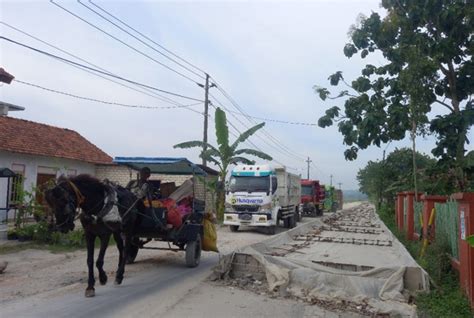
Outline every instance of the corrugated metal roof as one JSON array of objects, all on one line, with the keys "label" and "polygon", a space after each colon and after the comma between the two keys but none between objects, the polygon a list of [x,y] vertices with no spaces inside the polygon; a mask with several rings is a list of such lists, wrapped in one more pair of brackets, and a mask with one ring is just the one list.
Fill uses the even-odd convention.
[{"label": "corrugated metal roof", "polygon": [[128,166],[133,169],[138,170],[144,167],[148,167],[152,173],[159,174],[189,175],[191,174],[206,175],[207,173],[202,169],[195,164],[190,161],[186,158],[180,157],[176,158],[170,157],[115,157],[114,162],[120,165],[124,165]]}]

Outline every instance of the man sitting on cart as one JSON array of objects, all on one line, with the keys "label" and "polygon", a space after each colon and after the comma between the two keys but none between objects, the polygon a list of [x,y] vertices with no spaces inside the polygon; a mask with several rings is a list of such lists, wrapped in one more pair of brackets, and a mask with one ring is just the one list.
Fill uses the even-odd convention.
[{"label": "man sitting on cart", "polygon": [[128,183],[126,187],[128,189],[136,195],[138,199],[150,199],[151,190],[152,190],[150,185],[148,182],[148,180],[151,174],[151,170],[147,167],[142,167],[139,172],[140,176],[138,180],[133,180]]}]

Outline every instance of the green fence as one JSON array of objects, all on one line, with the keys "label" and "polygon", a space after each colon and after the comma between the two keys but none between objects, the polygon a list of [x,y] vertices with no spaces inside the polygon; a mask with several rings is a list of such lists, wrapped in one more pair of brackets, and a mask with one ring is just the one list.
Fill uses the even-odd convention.
[{"label": "green fence", "polygon": [[415,233],[422,235],[421,231],[422,227],[421,218],[422,218],[423,208],[423,203],[422,201],[416,202],[418,201],[414,201],[414,229]]},{"label": "green fence", "polygon": [[435,217],[435,241],[446,241],[450,248],[452,257],[459,260],[458,236],[459,238],[459,224],[458,205],[457,201],[451,200],[446,203],[435,203],[435,208],[436,212]]}]

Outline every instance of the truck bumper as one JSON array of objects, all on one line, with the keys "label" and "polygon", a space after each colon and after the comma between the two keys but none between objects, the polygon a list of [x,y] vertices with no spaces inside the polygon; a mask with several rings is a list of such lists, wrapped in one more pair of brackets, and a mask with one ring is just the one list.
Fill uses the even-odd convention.
[{"label": "truck bumper", "polygon": [[224,220],[223,225],[234,225],[239,226],[243,225],[248,226],[260,226],[267,227],[276,225],[275,220],[266,214],[242,214],[230,212],[224,212]]}]

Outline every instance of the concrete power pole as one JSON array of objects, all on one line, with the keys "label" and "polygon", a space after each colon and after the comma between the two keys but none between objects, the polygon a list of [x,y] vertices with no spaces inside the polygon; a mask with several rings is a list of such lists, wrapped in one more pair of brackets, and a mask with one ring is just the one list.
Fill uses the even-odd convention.
[{"label": "concrete power pole", "polygon": [[310,179],[310,163],[312,162],[308,156],[308,159],[306,160],[307,164],[307,179]]},{"label": "concrete power pole", "polygon": [[[205,144],[203,147],[203,152],[207,150],[206,143],[207,145],[208,140],[207,136],[208,132],[208,118],[209,98],[208,99],[209,91],[209,76],[206,72],[206,80],[204,88],[205,90],[204,111],[204,124],[203,143]],[[202,162],[203,166],[207,166],[207,162],[205,158],[202,158]]]},{"label": "concrete power pole", "polygon": [[332,186],[332,182],[333,176],[331,173],[330,178],[330,186]]}]

